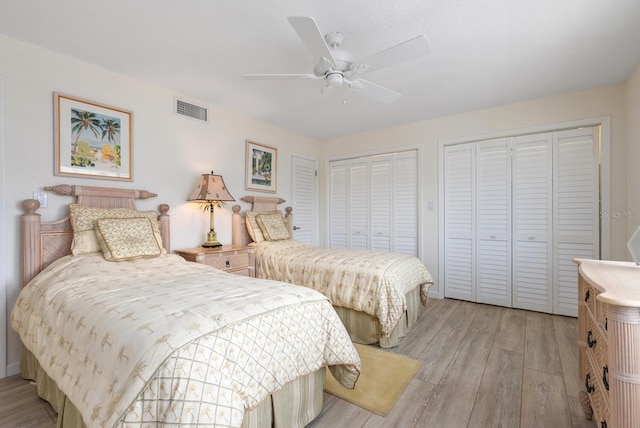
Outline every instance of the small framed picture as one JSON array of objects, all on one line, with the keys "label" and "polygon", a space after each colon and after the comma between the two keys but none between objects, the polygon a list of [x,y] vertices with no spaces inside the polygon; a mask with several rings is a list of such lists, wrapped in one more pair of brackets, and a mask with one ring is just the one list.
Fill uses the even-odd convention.
[{"label": "small framed picture", "polygon": [[68,176],[133,181],[132,166],[132,126],[133,112],[54,92],[54,174],[60,176]]},{"label": "small framed picture", "polygon": [[249,141],[246,141],[246,171],[245,188],[248,190],[262,191],[276,193],[277,156],[277,149],[272,147],[266,146]]}]

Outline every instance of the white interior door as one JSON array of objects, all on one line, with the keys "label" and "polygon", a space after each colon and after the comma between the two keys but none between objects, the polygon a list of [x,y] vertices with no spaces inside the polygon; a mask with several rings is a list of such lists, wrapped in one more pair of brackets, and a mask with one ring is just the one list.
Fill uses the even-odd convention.
[{"label": "white interior door", "polygon": [[475,197],[475,143],[456,145],[444,147],[444,221],[445,229],[444,256],[445,260],[444,287],[445,297],[454,298],[471,301],[476,301],[476,293],[475,278],[476,274],[475,255],[475,221],[474,217]]},{"label": "white interior door", "polygon": [[576,265],[571,261],[576,258],[599,259],[599,163],[599,127],[586,127],[582,128],[560,131],[554,134],[554,207],[554,290],[553,299],[554,313],[569,316],[577,316],[578,310],[577,305],[578,293],[576,285],[578,280]]},{"label": "white interior door", "polygon": [[477,265],[476,288],[477,302],[510,307],[512,302],[511,261],[511,156],[509,139],[499,139],[477,143],[476,152],[476,232],[476,261]]},{"label": "white interior door", "polygon": [[370,177],[369,180],[371,188],[370,197],[371,239],[371,244],[370,248],[374,250],[387,251],[392,251],[391,237],[392,223],[392,195],[391,186],[393,181],[392,170],[392,156],[375,157],[371,160],[369,173]]},{"label": "white interior door", "polygon": [[369,249],[369,189],[370,185],[369,180],[369,161],[366,159],[357,159],[349,162],[348,175],[348,185],[349,239],[349,248],[360,249]]},{"label": "white interior door", "polygon": [[413,150],[395,155],[393,165],[392,196],[392,219],[391,223],[393,231],[391,245],[392,251],[419,257],[418,246],[419,229],[418,224],[418,200],[417,151]]},{"label": "white interior door", "polygon": [[326,226],[329,231],[328,239],[326,243],[327,247],[340,248],[347,248],[348,216],[348,185],[347,176],[348,163],[345,159],[341,161],[333,161],[329,163],[329,169],[328,174],[329,178],[328,201],[328,214],[329,224]]},{"label": "white interior door", "polygon": [[551,313],[552,309],[552,271],[553,267],[552,250],[552,133],[545,133],[517,137],[513,138],[513,156],[512,160],[513,174],[512,198],[513,202],[513,307]]},{"label": "white interior door", "polygon": [[317,220],[317,175],[316,160],[293,155],[292,158],[292,198],[291,205],[293,209],[294,228],[293,235],[293,239],[313,245],[318,245]]}]

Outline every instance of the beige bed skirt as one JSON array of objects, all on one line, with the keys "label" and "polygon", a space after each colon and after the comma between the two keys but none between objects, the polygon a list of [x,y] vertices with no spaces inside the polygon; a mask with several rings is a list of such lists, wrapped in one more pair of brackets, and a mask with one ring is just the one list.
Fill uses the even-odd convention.
[{"label": "beige bed skirt", "polygon": [[[245,413],[242,424],[242,428],[274,427],[278,428],[303,427],[313,420],[321,411],[323,406],[323,391],[325,379],[325,367],[287,384],[282,389],[265,398],[258,407]],[[31,352],[23,348],[23,354],[21,360],[21,374],[23,378],[32,380],[36,382],[38,395],[43,399],[49,402],[58,414],[57,428],[87,428],[76,408],[58,388],[55,382],[47,375]]]},{"label": "beige bed skirt", "polygon": [[388,348],[397,346],[400,338],[406,336],[417,319],[423,307],[420,298],[420,287],[416,287],[406,294],[407,310],[396,326],[388,337],[383,337],[382,331],[379,321],[374,317],[366,313],[347,308],[334,306],[339,317],[345,326],[353,342],[364,344],[370,344],[379,343],[380,348]]}]

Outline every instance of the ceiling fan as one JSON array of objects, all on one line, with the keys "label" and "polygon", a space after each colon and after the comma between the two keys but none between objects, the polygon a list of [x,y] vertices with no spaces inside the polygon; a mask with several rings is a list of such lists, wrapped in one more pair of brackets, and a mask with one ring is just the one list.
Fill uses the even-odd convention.
[{"label": "ceiling fan", "polygon": [[332,89],[345,85],[356,92],[387,104],[393,102],[402,94],[359,77],[359,75],[402,63],[428,54],[430,50],[429,42],[425,36],[421,35],[357,61],[350,52],[340,49],[344,36],[341,32],[329,32],[323,36],[314,19],[310,17],[289,17],[288,20],[314,57],[313,74],[242,74],[243,78],[253,80],[326,80],[326,85],[320,90],[323,95]]}]

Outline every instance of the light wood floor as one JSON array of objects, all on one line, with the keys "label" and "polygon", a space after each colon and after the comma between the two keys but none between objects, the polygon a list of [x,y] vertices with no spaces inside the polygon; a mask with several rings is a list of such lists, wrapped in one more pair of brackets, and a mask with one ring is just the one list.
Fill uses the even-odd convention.
[{"label": "light wood floor", "polygon": [[[447,299],[443,300],[432,299],[409,335],[390,351],[403,354],[423,361],[423,366],[389,414],[383,418],[326,393],[323,411],[309,427],[315,428],[366,427],[503,427],[507,428],[522,427],[596,427],[593,422],[585,420],[578,399],[580,387],[577,370],[576,319]],[[54,428],[56,415],[48,404],[36,397],[35,386],[17,376],[0,380],[0,427]]]}]

